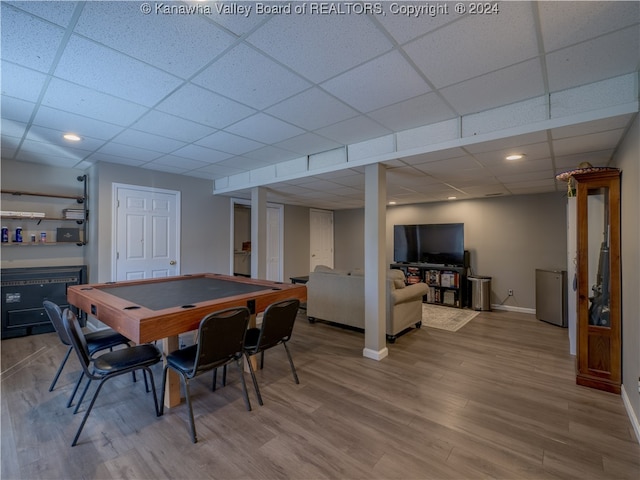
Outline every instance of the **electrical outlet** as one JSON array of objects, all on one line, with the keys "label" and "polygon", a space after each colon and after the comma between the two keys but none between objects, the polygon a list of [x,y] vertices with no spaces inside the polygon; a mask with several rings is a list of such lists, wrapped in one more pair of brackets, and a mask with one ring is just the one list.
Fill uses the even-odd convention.
[{"label": "electrical outlet", "polygon": [[508,292],[508,296],[513,296],[513,289],[509,289]]}]

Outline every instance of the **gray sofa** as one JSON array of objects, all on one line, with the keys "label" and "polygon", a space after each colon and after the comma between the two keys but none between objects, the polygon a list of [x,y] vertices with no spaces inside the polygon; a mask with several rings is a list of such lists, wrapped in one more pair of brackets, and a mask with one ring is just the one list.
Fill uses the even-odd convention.
[{"label": "gray sofa", "polygon": [[[364,329],[365,325],[364,310],[364,272],[360,270],[349,271],[334,269],[322,265],[316,267],[314,271],[310,273],[307,285],[307,314],[310,322],[320,319],[347,326]],[[427,284],[421,283],[406,286],[404,274],[399,270],[391,269],[387,272],[387,287],[386,338],[392,344],[399,334],[413,326],[420,328],[422,320],[422,300],[428,289]]]}]

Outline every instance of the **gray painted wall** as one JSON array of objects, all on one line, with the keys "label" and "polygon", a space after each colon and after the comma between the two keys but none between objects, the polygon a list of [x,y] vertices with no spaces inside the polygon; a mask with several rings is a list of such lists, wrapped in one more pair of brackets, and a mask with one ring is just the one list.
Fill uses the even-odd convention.
[{"label": "gray painted wall", "polygon": [[637,116],[634,123],[615,156],[616,166],[622,170],[621,181],[621,248],[622,270],[622,344],[623,384],[624,392],[635,414],[636,420],[640,419],[640,394],[639,390],[640,366],[640,191],[640,122]]},{"label": "gray painted wall", "polygon": [[[471,253],[471,267],[474,274],[492,277],[492,304],[500,304],[527,309],[535,309],[535,272],[536,268],[549,269],[566,269],[567,261],[566,238],[566,199],[564,192],[538,195],[526,195],[463,201],[432,203],[387,208],[387,258],[390,264],[393,259],[393,225],[419,223],[465,223],[465,248]],[[336,267],[346,269],[363,268],[363,240],[364,210],[335,211],[336,239]],[[509,288],[514,290],[514,297],[507,296]]]}]

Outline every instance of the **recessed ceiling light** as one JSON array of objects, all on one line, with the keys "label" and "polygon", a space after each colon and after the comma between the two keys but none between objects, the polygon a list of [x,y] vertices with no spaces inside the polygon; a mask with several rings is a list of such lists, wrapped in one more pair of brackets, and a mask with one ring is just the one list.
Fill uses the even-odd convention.
[{"label": "recessed ceiling light", "polygon": [[506,157],[505,156],[506,160],[519,160],[523,158],[524,156],[524,154],[513,154]]},{"label": "recessed ceiling light", "polygon": [[450,200],[454,200],[458,198],[455,196],[450,196],[446,199]]},{"label": "recessed ceiling light", "polygon": [[82,140],[82,138],[76,134],[70,133],[68,133],[63,135],[63,138],[66,140],[74,142],[77,142]]},{"label": "recessed ceiling light", "polygon": [[391,201],[387,203],[390,205],[396,205],[397,202],[395,201]]}]

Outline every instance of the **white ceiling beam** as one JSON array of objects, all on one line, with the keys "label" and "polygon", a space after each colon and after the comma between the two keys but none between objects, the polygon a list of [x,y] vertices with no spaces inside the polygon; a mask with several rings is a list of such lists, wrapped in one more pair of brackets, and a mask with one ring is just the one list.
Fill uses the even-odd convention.
[{"label": "white ceiling beam", "polygon": [[213,194],[227,194],[250,188],[382,162],[495,140],[638,112],[640,104],[638,100],[638,77],[635,73],[618,77],[485,111],[384,136],[349,146],[277,164],[274,168],[262,169],[254,175],[248,172],[217,179],[214,183]]}]

